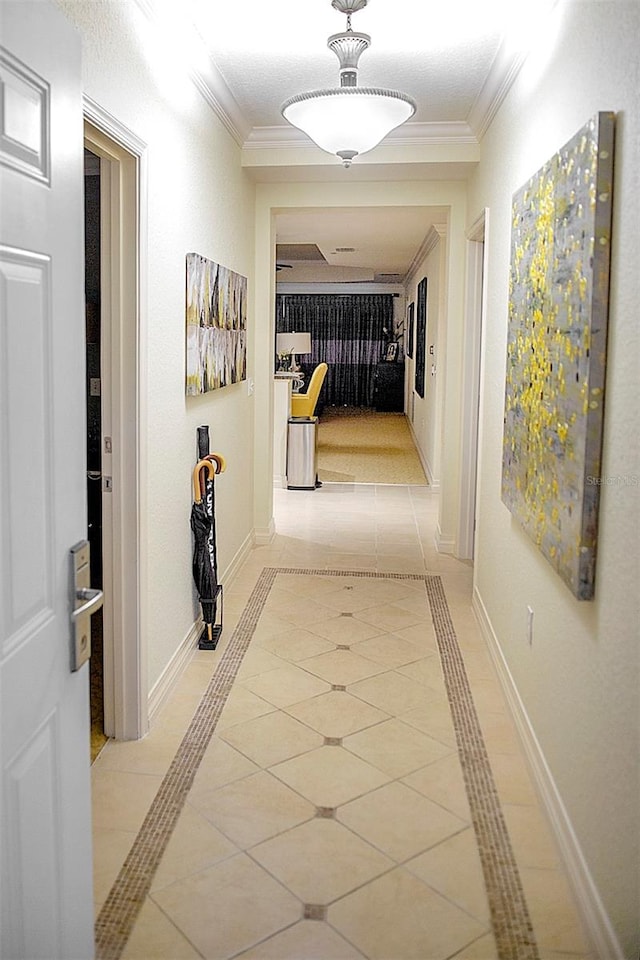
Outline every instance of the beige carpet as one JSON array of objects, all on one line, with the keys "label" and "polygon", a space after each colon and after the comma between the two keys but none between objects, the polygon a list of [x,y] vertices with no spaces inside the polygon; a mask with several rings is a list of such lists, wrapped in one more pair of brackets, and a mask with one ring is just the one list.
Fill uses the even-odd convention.
[{"label": "beige carpet", "polygon": [[427,485],[427,481],[411,435],[405,414],[376,412],[368,409],[326,407],[320,416],[318,434],[318,473],[320,481]]}]

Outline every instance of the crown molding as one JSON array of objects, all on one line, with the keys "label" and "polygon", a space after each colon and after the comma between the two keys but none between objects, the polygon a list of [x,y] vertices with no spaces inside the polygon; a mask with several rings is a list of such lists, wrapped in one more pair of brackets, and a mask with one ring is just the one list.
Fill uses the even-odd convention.
[{"label": "crown molding", "polygon": [[284,124],[276,126],[268,126],[252,127],[243,145],[243,149],[252,149],[297,147],[311,142],[300,130],[288,124]]},{"label": "crown molding", "polygon": [[[477,144],[477,138],[466,121],[452,121],[450,122],[424,123],[406,123],[392,131],[385,137],[383,142],[401,146],[426,146],[436,144]],[[309,137],[296,128],[287,124],[273,126],[253,127],[243,145],[245,150],[298,148],[310,143]]]},{"label": "crown molding", "polygon": [[305,294],[309,293],[318,294],[390,294],[394,296],[404,296],[404,286],[399,283],[391,284],[371,281],[335,282],[282,282],[276,281],[276,292],[283,295]]},{"label": "crown molding", "polygon": [[[199,34],[196,34],[201,43],[206,55],[206,70],[197,69],[186,63],[186,71],[196,88],[240,148],[250,133],[250,127],[226,82],[211,58]],[[162,25],[162,18],[153,0],[133,0],[137,6],[152,24]]]},{"label": "crown molding", "polygon": [[389,142],[402,146],[411,145],[450,144],[477,144],[477,137],[466,121],[443,121],[445,122],[406,123],[394,129],[385,139]]},{"label": "crown molding", "polygon": [[[467,119],[470,128],[479,141],[483,138],[510,90],[528,57],[530,50],[526,42],[520,49],[508,51],[509,43],[508,39],[503,39],[483,85],[470,111]],[[550,17],[559,5],[562,0],[544,0],[540,16]]]},{"label": "crown molding", "polygon": [[417,271],[421,263],[435,248],[442,238],[446,237],[446,224],[442,223],[434,223],[430,228],[425,238],[417,252],[406,274],[406,281],[410,281]]},{"label": "crown molding", "polygon": [[189,69],[190,76],[194,84],[210,107],[231,135],[239,147],[242,147],[249,132],[250,128],[229,88],[214,64],[209,59],[209,68],[206,75],[201,71]]},{"label": "crown molding", "polygon": [[[527,56],[526,50],[510,54],[504,41],[498,50],[484,84],[473,104],[466,121],[425,122],[408,122],[393,130],[383,141],[394,145],[418,147],[439,144],[478,144],[486,132],[513,84]],[[206,66],[204,70],[187,65],[186,69],[192,81],[209,106],[238,145],[245,150],[300,148],[311,143],[301,131],[285,123],[274,126],[250,126],[226,82],[209,54],[201,37],[196,33],[206,53]],[[162,25],[162,16],[154,0],[133,0],[137,6],[151,23]],[[552,8],[558,0],[551,0]]]},{"label": "crown molding", "polygon": [[470,111],[468,118],[469,127],[474,133],[478,141],[482,139],[489,127],[512,86],[526,58],[526,52],[521,51],[515,54],[507,52],[504,41],[498,50],[486,79]]}]

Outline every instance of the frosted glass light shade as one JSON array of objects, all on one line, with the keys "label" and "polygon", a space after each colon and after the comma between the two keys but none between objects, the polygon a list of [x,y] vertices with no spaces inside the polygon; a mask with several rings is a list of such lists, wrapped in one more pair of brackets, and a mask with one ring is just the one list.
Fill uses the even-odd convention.
[{"label": "frosted glass light shade", "polygon": [[300,94],[289,99],[282,106],[282,114],[287,121],[302,130],[322,149],[348,160],[373,148],[393,129],[408,120],[416,111],[416,104],[407,95],[384,89],[346,86]]}]

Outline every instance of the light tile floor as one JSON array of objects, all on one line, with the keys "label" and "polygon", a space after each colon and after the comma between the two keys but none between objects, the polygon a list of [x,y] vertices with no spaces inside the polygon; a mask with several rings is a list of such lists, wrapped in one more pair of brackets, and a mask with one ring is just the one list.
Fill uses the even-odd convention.
[{"label": "light tile floor", "polygon": [[[487,651],[470,608],[472,568],[434,550],[438,497],[425,487],[326,484],[314,492],[275,490],[276,537],[271,545],[254,549],[234,583],[225,589],[225,631],[216,652],[196,652],[147,738],[139,743],[108,743],[93,766],[96,915],[100,912],[234,630],[265,567],[343,571],[345,576],[284,573],[276,575],[211,741],[207,747],[126,946],[101,945],[101,956],[157,960],[363,960],[492,960],[499,957],[581,960],[590,956],[557,855],[529,779],[523,756]],[[349,571],[440,576],[446,595],[536,939],[538,951],[511,954],[496,940],[438,647],[423,580],[349,576]]]}]

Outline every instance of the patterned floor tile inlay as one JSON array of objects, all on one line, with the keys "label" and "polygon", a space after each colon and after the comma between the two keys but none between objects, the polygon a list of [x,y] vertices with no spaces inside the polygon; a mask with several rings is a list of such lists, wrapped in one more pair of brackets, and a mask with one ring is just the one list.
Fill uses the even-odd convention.
[{"label": "patterned floor tile inlay", "polygon": [[500,960],[538,960],[539,954],[528,909],[491,769],[460,650],[440,577],[429,576],[425,579],[458,746],[458,750],[487,890],[494,934]]},{"label": "patterned floor tile inlay", "polygon": [[146,816],[145,820],[97,918],[95,926],[96,960],[118,960],[126,945],[140,910],[150,889],[156,871],[181,812],[203,756],[213,734],[278,571],[274,568],[264,568],[236,628]]},{"label": "patterned floor tile inlay", "polygon": [[[272,588],[278,575],[416,580],[425,583],[432,614],[470,807],[492,916],[492,924],[500,960],[538,960],[539,956],[522,888],[461,655],[440,577],[406,573],[266,567],[258,580],[240,620],[219,663],[96,922],[96,957],[100,960],[118,960],[122,954],[179,817],[196,774],[219,719]],[[326,909],[323,905],[306,903],[303,911],[305,919],[325,919]],[[333,807],[318,807],[316,817],[334,818]],[[325,738],[327,745],[340,744],[339,738]],[[332,690],[345,691],[345,686],[333,685]]]}]

